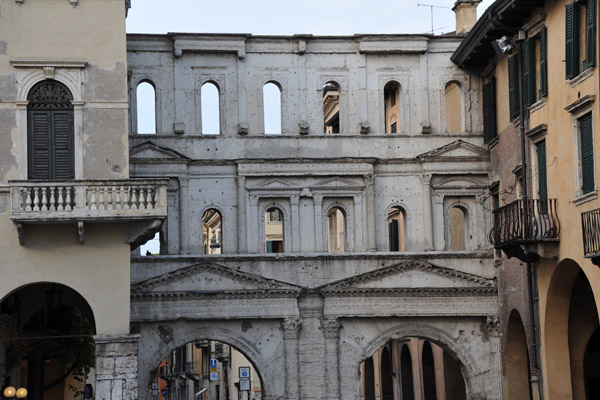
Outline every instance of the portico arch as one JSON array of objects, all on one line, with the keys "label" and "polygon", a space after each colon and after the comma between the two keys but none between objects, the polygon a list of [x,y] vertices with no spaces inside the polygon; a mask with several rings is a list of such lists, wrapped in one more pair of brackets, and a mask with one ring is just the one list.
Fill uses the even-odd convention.
[{"label": "portico arch", "polygon": [[598,312],[593,292],[585,272],[576,262],[570,259],[565,259],[558,264],[552,275],[546,299],[545,315],[544,346],[547,376],[548,393],[551,398],[574,399],[586,399],[584,361],[586,346],[593,333],[598,327]]},{"label": "portico arch", "polygon": [[529,361],[528,349],[525,330],[522,320],[517,310],[513,310],[510,315],[509,320],[506,337],[506,391],[507,399],[522,399],[527,392],[527,398],[531,398]]},{"label": "portico arch", "polygon": [[151,373],[167,355],[176,349],[188,343],[203,340],[216,340],[227,344],[237,349],[250,361],[260,377],[263,399],[276,399],[284,396],[285,376],[283,341],[273,337],[276,333],[280,335],[279,320],[267,321],[219,321],[211,320],[199,321],[176,321],[149,323],[143,323],[139,325],[140,336],[139,345],[139,369],[138,373],[139,399],[143,400],[152,399],[151,380]]}]

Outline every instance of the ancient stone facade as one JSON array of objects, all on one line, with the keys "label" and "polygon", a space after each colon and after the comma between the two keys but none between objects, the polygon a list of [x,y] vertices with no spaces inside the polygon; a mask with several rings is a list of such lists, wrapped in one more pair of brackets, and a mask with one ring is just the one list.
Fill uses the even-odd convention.
[{"label": "ancient stone facade", "polygon": [[[218,339],[242,351],[260,373],[264,399],[360,399],[360,363],[389,341],[411,336],[431,340],[460,363],[468,399],[501,399],[500,341],[497,329],[497,288],[492,253],[486,240],[489,229],[489,156],[483,145],[479,78],[456,68],[448,59],[462,38],[453,36],[403,35],[361,35],[341,37],[168,34],[127,36],[131,113],[130,159],[132,176],[169,178],[168,217],[161,231],[161,255],[132,258],[131,321],[139,335],[139,399],[151,399],[151,373],[171,351],[193,340]],[[138,131],[138,84],[151,83],[155,94],[155,135]],[[272,82],[280,91],[281,133],[266,134],[269,117],[265,115],[264,87]],[[218,131],[208,132],[208,107],[202,92],[206,84],[217,88]],[[386,103],[391,85],[397,90],[398,115],[388,119]],[[323,99],[337,99],[337,116],[330,106],[325,112]],[[205,221],[218,213],[221,223],[217,228]],[[460,132],[448,133],[451,119]]]}]

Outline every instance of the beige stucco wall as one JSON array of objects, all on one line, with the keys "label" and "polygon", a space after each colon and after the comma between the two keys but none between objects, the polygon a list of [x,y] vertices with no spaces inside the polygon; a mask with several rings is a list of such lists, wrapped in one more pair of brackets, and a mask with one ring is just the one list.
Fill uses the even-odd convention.
[{"label": "beige stucco wall", "polygon": [[123,243],[122,225],[96,224],[86,224],[86,244],[80,244],[76,224],[26,226],[26,246],[19,245],[16,228],[5,213],[0,218],[0,249],[2,256],[0,267],[4,278],[0,280],[0,300],[17,289],[26,285],[42,282],[51,282],[63,284],[77,291],[89,304],[93,311],[98,334],[108,334],[127,333],[129,329],[129,285],[130,281],[129,258],[129,245]]}]

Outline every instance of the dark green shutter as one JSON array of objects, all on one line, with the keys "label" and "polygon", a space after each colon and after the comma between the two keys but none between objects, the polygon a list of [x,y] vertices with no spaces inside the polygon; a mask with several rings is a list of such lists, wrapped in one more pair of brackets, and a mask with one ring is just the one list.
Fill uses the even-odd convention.
[{"label": "dark green shutter", "polygon": [[519,115],[518,99],[517,92],[517,59],[516,55],[509,57],[508,62],[508,72],[509,94],[509,101],[510,119],[512,120],[516,119]]},{"label": "dark green shutter", "polygon": [[51,111],[36,110],[29,112],[29,117],[28,126],[30,130],[28,148],[29,155],[28,174],[28,178],[35,180],[46,180],[50,179],[50,159],[51,147],[50,138],[51,116]]},{"label": "dark green shutter", "polygon": [[532,104],[536,101],[536,80],[535,69],[536,65],[535,48],[535,40],[532,38],[528,38],[523,43],[523,94],[524,106],[526,107]]},{"label": "dark green shutter", "polygon": [[490,84],[490,110],[489,114],[490,114],[491,137],[493,138],[497,137],[497,117],[496,94],[496,78],[492,76]]},{"label": "dark green shutter", "polygon": [[589,113],[579,119],[581,162],[582,192],[583,195],[594,191],[595,187],[594,180],[594,168],[593,145],[592,114]]},{"label": "dark green shutter", "polygon": [[497,136],[496,131],[497,131],[496,124],[496,110],[495,87],[495,78],[492,77],[490,81],[483,85],[483,111],[484,133],[484,143],[488,143]]},{"label": "dark green shutter", "polygon": [[595,62],[595,0],[587,0],[587,46],[586,53],[587,51],[586,64],[587,67],[592,67]]},{"label": "dark green shutter", "polygon": [[540,33],[540,98],[547,96],[548,89],[547,76],[547,27],[543,26]]},{"label": "dark green shutter", "polygon": [[545,140],[536,144],[537,161],[538,173],[538,197],[540,200],[544,200],[548,198],[547,184],[546,155],[546,144]]},{"label": "dark green shutter", "polygon": [[571,79],[579,74],[579,8],[577,3],[571,3],[566,6],[566,24],[565,28],[566,38],[566,46],[565,50],[566,64],[566,78]]},{"label": "dark green shutter", "polygon": [[72,131],[73,123],[73,112],[70,110],[58,110],[53,112],[53,144],[53,167],[54,175],[52,178],[56,180],[69,180],[74,178],[73,173],[73,145],[72,141],[73,135]]}]

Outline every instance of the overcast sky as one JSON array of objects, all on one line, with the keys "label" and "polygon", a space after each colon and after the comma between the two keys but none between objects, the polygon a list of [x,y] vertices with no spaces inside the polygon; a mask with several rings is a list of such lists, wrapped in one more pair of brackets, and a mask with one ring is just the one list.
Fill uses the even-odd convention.
[{"label": "overcast sky", "polygon": [[[127,33],[156,33],[179,32],[214,33],[251,33],[257,35],[282,35],[303,34],[326,35],[349,35],[357,33],[422,33],[431,31],[431,16],[430,7],[418,7],[417,3],[446,7],[433,9],[434,25],[435,34],[439,34],[455,30],[455,16],[451,9],[454,4],[454,0],[339,0],[303,0],[299,1],[281,0],[131,0],[132,5],[127,20]],[[479,16],[493,1],[485,0],[478,7]]]}]

